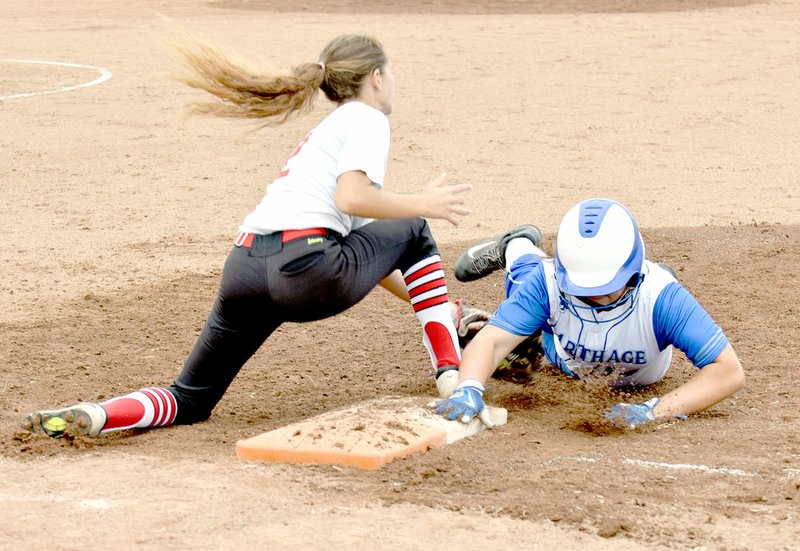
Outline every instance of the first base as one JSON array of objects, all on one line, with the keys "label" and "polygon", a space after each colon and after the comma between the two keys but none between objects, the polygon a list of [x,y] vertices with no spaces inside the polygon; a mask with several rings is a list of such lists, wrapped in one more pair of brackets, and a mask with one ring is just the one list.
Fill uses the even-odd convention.
[{"label": "first base", "polygon": [[[237,442],[236,453],[238,458],[251,461],[334,464],[365,469],[377,469],[396,458],[432,448],[438,448],[481,432],[485,427],[477,418],[467,423],[446,420],[426,406],[433,400],[428,398],[391,396],[363,402],[355,406],[330,412]],[[507,410],[487,406],[495,425],[504,425],[507,421]]]}]

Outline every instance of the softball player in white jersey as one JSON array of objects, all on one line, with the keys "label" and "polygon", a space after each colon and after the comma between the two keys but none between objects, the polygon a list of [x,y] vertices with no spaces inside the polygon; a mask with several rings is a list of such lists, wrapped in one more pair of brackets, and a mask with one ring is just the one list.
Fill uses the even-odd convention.
[{"label": "softball player in white jersey", "polygon": [[458,218],[468,213],[461,195],[469,185],[443,186],[444,175],[430,183],[421,194],[401,195],[383,190],[390,140],[389,116],[393,107],[394,81],[390,63],[379,42],[364,35],[343,35],[328,43],[317,62],[300,65],[289,75],[268,75],[257,79],[249,68],[239,68],[214,48],[205,45],[181,50],[195,74],[184,82],[218,96],[224,102],[194,105],[195,112],[235,117],[265,118],[281,122],[294,112],[309,108],[319,88],[338,107],[300,141],[254,211],[244,219],[225,265],[217,297],[204,328],[175,382],[168,388],[148,387],[101,403],[85,402],[61,409],[34,412],[22,419],[23,428],[56,437],[66,434],[94,436],[117,430],[198,422],[207,419],[244,363],[255,353],[273,331],[285,321],[302,322],[327,318],[350,308],[380,284],[399,297],[410,302],[422,326],[423,343],[430,355],[440,396],[448,396],[457,383],[460,349],[439,254],[425,218],[445,219],[457,225]]},{"label": "softball player in white jersey", "polygon": [[476,415],[489,424],[482,397],[486,381],[501,360],[524,339],[541,329],[544,354],[548,361],[574,377],[599,376],[606,378],[611,386],[649,385],[661,379],[669,368],[674,346],[683,352],[700,370],[692,379],[662,397],[654,397],[642,404],[617,404],[604,413],[606,418],[630,428],[662,417],[683,417],[711,406],[739,390],[745,381],[742,366],[722,330],[668,269],[646,260],[644,243],[632,214],[622,205],[610,199],[591,199],[575,205],[564,217],[558,230],[555,258],[548,258],[538,247],[541,235],[536,226],[521,226],[496,239],[478,243],[465,252],[456,263],[456,278],[463,281],[476,279],[506,266],[506,298],[486,325],[465,349],[457,389],[450,397],[436,403],[436,411],[450,419],[470,420]]}]

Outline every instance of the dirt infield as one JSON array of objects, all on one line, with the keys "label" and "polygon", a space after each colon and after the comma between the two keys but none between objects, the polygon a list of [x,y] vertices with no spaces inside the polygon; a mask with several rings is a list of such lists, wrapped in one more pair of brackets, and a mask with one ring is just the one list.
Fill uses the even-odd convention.
[{"label": "dirt infield", "polygon": [[[795,2],[592,0],[391,2],[336,0],[329,3],[281,0],[70,2],[3,2],[0,56],[0,266],[0,345],[5,366],[0,371],[0,549],[312,549],[432,548],[790,550],[800,541],[800,387],[796,354],[800,252],[800,159],[797,154],[800,4]],[[257,465],[235,459],[236,441],[324,412],[385,395],[432,396],[435,391],[413,312],[380,289],[337,319],[282,327],[246,366],[207,423],[89,440],[50,440],[21,434],[17,422],[29,411],[171,382],[202,326],[237,226],[296,142],[329,106],[280,127],[252,133],[246,124],[198,119],[179,124],[180,107],[195,95],[167,77],[179,67],[160,41],[167,27],[158,14],[246,56],[282,67],[314,59],[330,36],[362,30],[380,37],[393,59],[398,86],[387,187],[410,192],[447,169],[450,181],[472,183],[471,214],[459,227],[431,223],[448,267],[467,243],[529,220],[543,227],[547,248],[567,207],[588,196],[611,196],[627,204],[640,220],[650,258],[669,262],[725,330],[746,368],[747,384],[736,396],[691,419],[623,433],[604,430],[598,412],[619,397],[540,367],[525,384],[491,380],[486,399],[509,410],[509,424],[449,446],[395,461],[377,471],[310,465]],[[503,295],[500,275],[468,284],[449,281],[450,294],[491,311]],[[693,367],[680,355],[665,380],[642,396],[666,391],[691,377]]]}]

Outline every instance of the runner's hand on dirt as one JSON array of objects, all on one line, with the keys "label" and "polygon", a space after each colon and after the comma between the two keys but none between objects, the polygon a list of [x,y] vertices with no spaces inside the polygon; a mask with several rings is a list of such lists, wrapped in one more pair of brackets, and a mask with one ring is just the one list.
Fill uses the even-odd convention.
[{"label": "runner's hand on dirt", "polygon": [[464,216],[472,213],[465,205],[465,200],[462,195],[465,192],[470,190],[471,186],[467,184],[448,186],[443,185],[447,175],[446,172],[429,183],[421,194],[424,207],[424,212],[423,216],[426,218],[445,219],[457,226],[459,223],[458,217]]},{"label": "runner's hand on dirt", "polygon": [[450,420],[459,420],[464,423],[469,423],[476,415],[487,428],[492,428],[494,424],[483,400],[484,385],[475,379],[468,379],[461,382],[451,396],[434,404],[434,412]]},{"label": "runner's hand on dirt", "polygon": [[616,425],[633,429],[642,424],[655,420],[656,418],[653,410],[659,402],[659,398],[653,398],[641,404],[618,403],[604,413],[604,417]]}]

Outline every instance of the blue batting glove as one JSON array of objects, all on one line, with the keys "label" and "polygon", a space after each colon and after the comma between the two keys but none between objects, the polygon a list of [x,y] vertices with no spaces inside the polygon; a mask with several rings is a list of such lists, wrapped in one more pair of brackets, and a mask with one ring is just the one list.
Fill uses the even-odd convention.
[{"label": "blue batting glove", "polygon": [[449,420],[460,420],[461,422],[468,423],[477,415],[488,428],[494,425],[488,415],[483,399],[484,385],[479,381],[475,379],[468,379],[458,384],[454,392],[447,398],[439,401],[434,404],[434,411]]},{"label": "blue batting glove", "polygon": [[632,429],[642,424],[655,420],[654,409],[660,401],[657,397],[649,400],[641,404],[636,404],[620,403],[613,406],[604,413],[604,417],[619,426],[625,426]]}]

